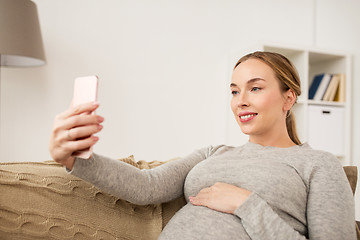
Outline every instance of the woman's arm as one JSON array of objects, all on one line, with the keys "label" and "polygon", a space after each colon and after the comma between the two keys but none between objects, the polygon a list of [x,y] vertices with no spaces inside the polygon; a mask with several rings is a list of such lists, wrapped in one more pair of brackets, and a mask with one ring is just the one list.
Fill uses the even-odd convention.
[{"label": "woman's arm", "polygon": [[310,187],[308,196],[307,213],[308,229],[310,239],[343,239],[356,240],[354,208],[354,201],[351,189],[342,166],[337,158],[329,154],[330,155],[326,155],[329,160],[323,162],[317,163],[310,175]]},{"label": "woman's arm", "polygon": [[217,183],[210,187],[201,190],[197,196],[190,198],[191,203],[195,205],[199,205],[207,207],[217,211],[233,214],[240,218],[243,226],[248,234],[253,239],[259,239],[276,240],[281,239],[304,240],[307,238],[296,231],[274,212],[270,206],[259,196],[255,193],[239,187],[225,183]]},{"label": "woman's arm", "polygon": [[79,177],[93,184],[103,190],[115,196],[133,203],[141,205],[166,202],[176,198],[183,194],[184,181],[188,173],[195,165],[209,156],[213,152],[215,148],[210,147],[208,148],[200,149],[181,159],[169,162],[153,169],[147,170],[141,170],[126,163],[95,154],[88,160],[77,158],[73,167],[71,174]]},{"label": "woman's arm", "polygon": [[101,124],[104,120],[101,116],[84,113],[92,112],[100,106],[96,103],[87,103],[72,107],[55,117],[52,133],[50,138],[49,149],[51,155],[55,161],[65,166],[73,174],[90,182],[109,193],[134,203],[141,204],[157,203],[171,200],[179,196],[183,193],[183,189],[184,179],[193,166],[210,155],[215,152],[217,148],[206,148],[195,152],[187,157],[180,160],[168,163],[151,170],[140,170],[132,166],[117,160],[114,160],[94,154],[88,160],[74,157],[73,153],[82,149],[89,148],[98,141],[98,137],[92,135],[103,129]]},{"label": "woman's arm", "polygon": [[244,203],[240,207],[236,209],[234,214],[240,218],[243,225],[245,229],[249,235],[252,239],[260,239],[275,240],[282,239],[303,240],[308,239],[295,230],[280,217],[268,204],[268,203],[255,193],[252,193]]}]

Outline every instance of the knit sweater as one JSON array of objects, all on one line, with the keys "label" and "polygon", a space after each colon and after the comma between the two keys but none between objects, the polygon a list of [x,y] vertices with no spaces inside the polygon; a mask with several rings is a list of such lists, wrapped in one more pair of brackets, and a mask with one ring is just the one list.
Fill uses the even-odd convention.
[{"label": "knit sweater", "polygon": [[[93,184],[103,190],[113,195],[133,203],[142,205],[146,204],[166,202],[185,194],[188,203],[176,213],[161,233],[159,239],[266,239],[316,239],[323,240],[356,239],[354,224],[354,202],[351,189],[339,160],[329,153],[312,149],[308,144],[304,144],[286,148],[263,146],[249,142],[241,147],[217,146],[200,149],[185,157],[162,165],[150,170],[140,170],[128,164],[95,154],[88,160],[77,158],[71,173]],[[188,200],[188,196],[196,196],[201,189],[211,186],[217,182],[223,182],[244,188],[252,192],[245,202],[235,210],[234,214],[223,213],[201,206],[192,205]]]}]

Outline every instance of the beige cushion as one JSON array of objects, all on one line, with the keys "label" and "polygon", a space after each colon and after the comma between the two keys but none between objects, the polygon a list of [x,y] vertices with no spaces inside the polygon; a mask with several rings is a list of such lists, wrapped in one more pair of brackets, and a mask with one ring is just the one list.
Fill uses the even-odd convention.
[{"label": "beige cushion", "polygon": [[[52,161],[37,163],[0,163],[0,239],[147,239],[157,239],[163,227],[162,208],[161,204],[141,206],[135,205],[102,192],[95,187],[74,176],[67,174],[62,166]],[[132,156],[121,160],[140,168],[152,168],[162,163],[159,162],[149,162],[141,161],[136,163]],[[182,206],[177,206],[176,210]]]},{"label": "beige cushion", "polygon": [[344,168],[343,166],[346,175],[348,179],[350,185],[354,195],[355,193],[357,182],[357,167],[355,166],[345,166]]}]

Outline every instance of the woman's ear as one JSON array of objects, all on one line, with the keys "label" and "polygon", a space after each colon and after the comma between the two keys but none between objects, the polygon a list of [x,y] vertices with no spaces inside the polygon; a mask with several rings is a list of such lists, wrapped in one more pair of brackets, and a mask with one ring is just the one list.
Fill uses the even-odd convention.
[{"label": "woman's ear", "polygon": [[283,110],[286,111],[290,110],[295,103],[296,99],[296,95],[294,91],[291,89],[290,89],[286,91],[284,96],[285,98],[285,103],[283,107]]}]

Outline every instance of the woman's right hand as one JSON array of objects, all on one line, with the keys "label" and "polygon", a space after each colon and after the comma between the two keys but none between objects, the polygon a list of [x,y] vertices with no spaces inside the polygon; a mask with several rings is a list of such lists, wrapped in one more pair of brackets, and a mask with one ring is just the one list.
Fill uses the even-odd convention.
[{"label": "woman's right hand", "polygon": [[65,166],[70,170],[71,170],[74,164],[75,158],[72,154],[77,151],[88,148],[94,145],[99,139],[97,136],[92,135],[102,130],[102,125],[100,125],[104,120],[104,118],[95,114],[88,114],[89,112],[93,112],[99,107],[98,103],[91,102],[72,107],[55,117],[55,118],[49,145],[49,150],[52,157],[55,161]]}]

